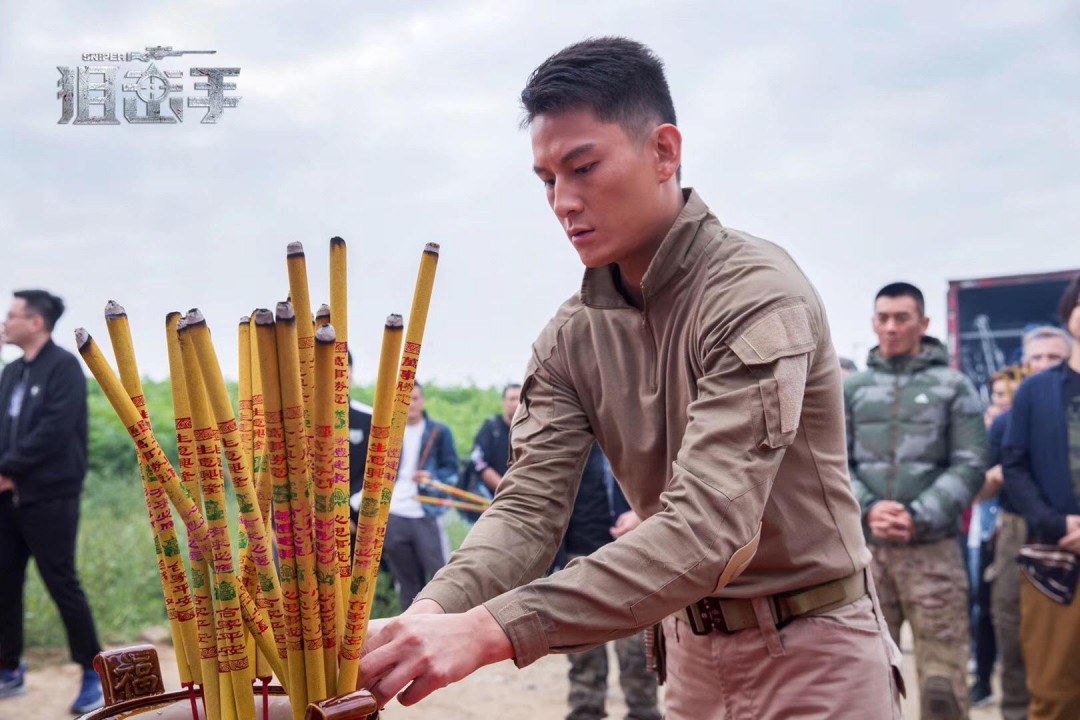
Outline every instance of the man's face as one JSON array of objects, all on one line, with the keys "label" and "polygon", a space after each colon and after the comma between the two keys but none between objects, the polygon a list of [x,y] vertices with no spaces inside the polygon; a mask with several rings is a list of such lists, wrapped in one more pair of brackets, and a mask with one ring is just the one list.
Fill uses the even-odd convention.
[{"label": "man's face", "polygon": [[1045,337],[1030,340],[1024,350],[1025,361],[1031,374],[1036,374],[1059,364],[1069,356],[1071,349],[1063,338],[1055,337]]},{"label": "man's face", "polygon": [[504,417],[508,422],[512,420],[520,403],[521,388],[509,388],[504,392],[503,399]]},{"label": "man's face", "polygon": [[424,403],[424,396],[422,390],[414,385],[412,390],[411,399],[407,417],[407,424],[415,424],[419,422],[423,419]]},{"label": "man's face", "polygon": [[40,315],[34,314],[27,306],[24,298],[14,298],[4,324],[4,333],[6,342],[16,346],[21,347],[36,335],[41,332],[44,327],[44,320]]},{"label": "man's face", "polygon": [[598,121],[590,108],[536,116],[531,125],[534,170],[544,184],[549,204],[585,266],[593,269],[613,263],[632,262],[646,266],[655,250],[655,244],[667,231],[671,217],[664,218],[659,185],[671,176],[658,169],[657,154],[650,151],[654,143],[630,137],[621,125]]},{"label": "man's face", "polygon": [[921,337],[925,334],[929,320],[922,315],[914,298],[907,296],[898,297],[881,297],[876,300],[873,321],[873,329],[879,340],[879,353],[886,358],[917,355],[920,351]]},{"label": "man's face", "polygon": [[997,380],[992,384],[991,395],[991,407],[995,412],[995,416],[1004,411],[1009,409],[1011,401],[1006,380]]}]

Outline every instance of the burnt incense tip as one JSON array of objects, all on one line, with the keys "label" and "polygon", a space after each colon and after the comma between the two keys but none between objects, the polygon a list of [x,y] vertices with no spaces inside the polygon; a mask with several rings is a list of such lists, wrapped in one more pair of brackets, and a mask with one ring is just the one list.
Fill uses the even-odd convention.
[{"label": "burnt incense tip", "polygon": [[336,333],[332,325],[327,324],[321,326],[316,330],[314,335],[316,342],[326,344],[334,343],[336,339]]},{"label": "burnt incense tip", "polygon": [[106,303],[104,312],[107,320],[118,319],[126,316],[126,312],[123,306],[113,300],[110,300]]},{"label": "burnt incense tip", "polygon": [[432,254],[437,256],[440,252],[440,243],[430,242],[425,245],[424,253]]},{"label": "burnt incense tip", "polygon": [[183,317],[181,313],[177,311],[172,311],[167,314],[165,319],[167,325],[172,322],[174,318],[181,318]]},{"label": "burnt incense tip", "polygon": [[386,329],[399,329],[403,328],[403,319],[401,314],[390,314],[386,320]]},{"label": "burnt incense tip", "polygon": [[78,350],[82,351],[89,344],[92,338],[86,329],[80,327],[75,330],[75,336]]},{"label": "burnt incense tip", "polygon": [[338,246],[342,247],[346,246],[345,240],[339,236],[335,236],[331,238],[330,243],[332,247]]},{"label": "burnt incense tip", "polygon": [[303,246],[301,242],[290,242],[287,246],[287,257],[300,256],[304,256],[304,251]]},{"label": "burnt incense tip", "polygon": [[185,328],[190,328],[201,324],[205,324],[205,318],[201,311],[197,308],[193,308],[185,315]]},{"label": "burnt incense tip", "polygon": [[315,314],[316,319],[329,318],[331,315],[331,311],[329,305],[324,303],[320,305]]},{"label": "burnt incense tip", "polygon": [[274,323],[274,313],[268,309],[261,308],[254,310],[253,315],[254,321],[257,326],[272,326]]},{"label": "burnt incense tip", "polygon": [[295,322],[295,313],[292,304],[289,302],[277,302],[275,315],[278,322]]},{"label": "burnt incense tip", "polygon": [[188,323],[185,317],[181,316],[179,320],[177,321],[176,330],[178,333],[182,331],[187,327]]},{"label": "burnt incense tip", "polygon": [[239,325],[250,325],[251,318],[247,315],[242,315],[239,320]]}]

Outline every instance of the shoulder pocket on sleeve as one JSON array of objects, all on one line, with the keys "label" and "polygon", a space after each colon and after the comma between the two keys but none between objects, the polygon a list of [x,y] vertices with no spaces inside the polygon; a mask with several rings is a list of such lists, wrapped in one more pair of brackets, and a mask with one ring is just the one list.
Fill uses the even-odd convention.
[{"label": "shoulder pocket on sleeve", "polygon": [[785,447],[793,442],[797,433],[811,356],[816,345],[808,307],[803,303],[782,307],[750,322],[746,328],[736,333],[730,344],[731,349],[758,379],[765,422],[766,436],[763,443],[772,448]]}]

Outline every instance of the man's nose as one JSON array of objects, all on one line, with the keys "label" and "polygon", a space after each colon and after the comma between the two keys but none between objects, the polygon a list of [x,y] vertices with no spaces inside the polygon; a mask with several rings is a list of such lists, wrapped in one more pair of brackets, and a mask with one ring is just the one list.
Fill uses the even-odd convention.
[{"label": "man's nose", "polygon": [[581,212],[582,206],[580,195],[563,183],[556,183],[553,193],[554,193],[552,204],[553,210],[559,219],[565,221],[571,219],[573,215]]}]

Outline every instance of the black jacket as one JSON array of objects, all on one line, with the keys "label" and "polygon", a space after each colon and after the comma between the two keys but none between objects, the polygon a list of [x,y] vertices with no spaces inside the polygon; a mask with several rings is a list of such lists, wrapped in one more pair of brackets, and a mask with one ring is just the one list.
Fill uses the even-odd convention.
[{"label": "black jacket", "polygon": [[[31,363],[18,358],[0,373],[0,474],[10,477],[17,486],[19,504],[26,505],[39,501],[80,494],[87,467],[88,418],[86,380],[79,361],[73,354],[57,346],[50,340]],[[18,417],[10,417],[11,400],[19,385],[26,386]]]}]

